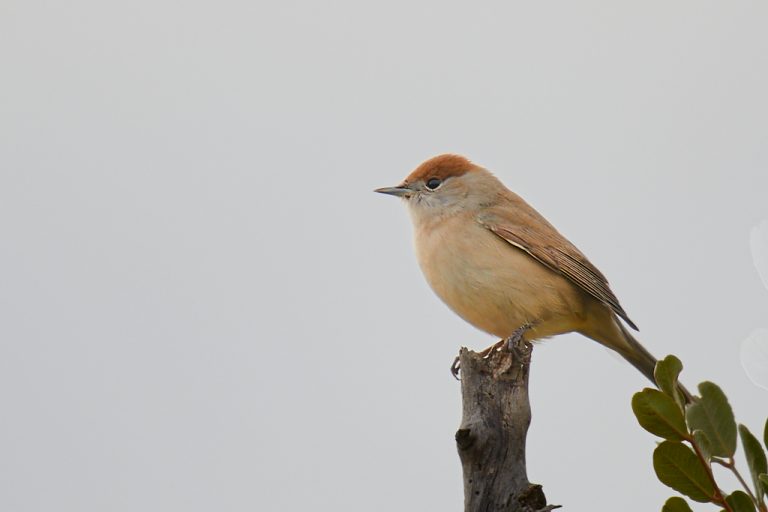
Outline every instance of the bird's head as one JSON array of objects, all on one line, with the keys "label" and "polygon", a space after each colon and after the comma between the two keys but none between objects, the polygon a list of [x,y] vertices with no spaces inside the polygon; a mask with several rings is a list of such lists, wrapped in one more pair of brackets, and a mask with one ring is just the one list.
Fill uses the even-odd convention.
[{"label": "bird's head", "polygon": [[405,200],[415,221],[424,220],[435,220],[468,210],[479,209],[493,204],[504,187],[491,173],[462,156],[451,154],[445,154],[431,158],[420,165],[397,186],[376,189],[375,192],[401,197]]}]

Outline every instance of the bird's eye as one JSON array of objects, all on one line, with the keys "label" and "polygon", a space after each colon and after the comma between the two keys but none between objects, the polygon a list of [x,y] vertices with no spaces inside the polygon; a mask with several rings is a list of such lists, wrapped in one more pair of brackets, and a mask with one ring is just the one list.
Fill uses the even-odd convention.
[{"label": "bird's eye", "polygon": [[437,178],[432,178],[427,181],[426,185],[428,189],[433,190],[437,189],[442,183],[442,180],[441,180]]}]

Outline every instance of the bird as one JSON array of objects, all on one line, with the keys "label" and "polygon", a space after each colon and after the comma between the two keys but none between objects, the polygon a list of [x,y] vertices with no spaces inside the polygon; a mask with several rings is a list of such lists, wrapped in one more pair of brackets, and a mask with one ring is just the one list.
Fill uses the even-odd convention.
[{"label": "bird", "polygon": [[[490,171],[458,154],[443,154],[427,160],[417,167],[398,186],[375,189],[379,193],[399,197],[406,201],[414,229],[414,246],[419,266],[432,290],[453,312],[478,329],[502,339],[484,351],[484,355],[517,342],[530,343],[571,332],[577,332],[616,352],[653,382],[657,359],[629,332],[638,330],[609,286],[608,280],[586,257],[582,252],[521,197],[509,189]],[[455,360],[451,370],[457,377],[458,365]]]}]

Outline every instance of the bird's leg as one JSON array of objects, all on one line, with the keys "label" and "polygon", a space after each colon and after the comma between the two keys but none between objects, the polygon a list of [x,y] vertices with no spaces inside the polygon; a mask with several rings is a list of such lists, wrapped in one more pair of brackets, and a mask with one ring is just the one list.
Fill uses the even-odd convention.
[{"label": "bird's leg", "polygon": [[[527,323],[516,329],[507,339],[502,339],[478,353],[482,358],[487,358],[494,352],[505,348],[514,355],[516,360],[524,364],[528,362],[530,358],[530,344],[523,337],[526,331],[533,327],[532,323]],[[451,366],[451,373],[457,381],[461,379],[458,377],[460,370],[460,357],[456,356]]]},{"label": "bird's leg", "polygon": [[528,344],[523,338],[525,332],[533,327],[533,323],[526,323],[514,331],[508,338],[499,340],[498,342],[485,349],[479,353],[484,358],[496,351],[505,349],[517,356],[522,357],[522,353]]},{"label": "bird's leg", "polygon": [[533,324],[527,323],[514,331],[510,337],[502,341],[506,342],[506,347],[508,351],[512,352],[516,359],[520,362],[524,364],[529,362],[531,351],[531,345],[523,337],[526,331],[532,328]]}]

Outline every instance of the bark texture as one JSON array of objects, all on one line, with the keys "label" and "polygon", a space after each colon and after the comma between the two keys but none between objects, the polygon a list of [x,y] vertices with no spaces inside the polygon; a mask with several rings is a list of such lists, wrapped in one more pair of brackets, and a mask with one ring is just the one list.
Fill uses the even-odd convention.
[{"label": "bark texture", "polygon": [[460,354],[461,382],[463,406],[462,424],[456,433],[456,442],[463,469],[465,501],[465,512],[495,511],[516,512],[545,512],[557,507],[547,505],[545,496],[540,485],[530,483],[527,478],[525,453],[526,437],[531,418],[528,390],[528,376],[532,347],[521,340],[510,350],[493,351],[487,358],[462,347]]}]

